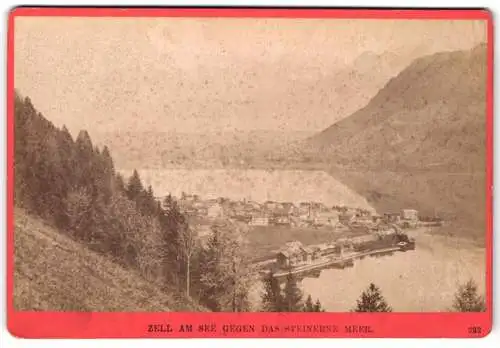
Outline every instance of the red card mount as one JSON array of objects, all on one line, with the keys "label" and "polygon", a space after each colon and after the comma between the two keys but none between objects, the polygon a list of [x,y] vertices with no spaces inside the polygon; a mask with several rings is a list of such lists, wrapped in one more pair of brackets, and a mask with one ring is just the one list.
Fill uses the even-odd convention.
[{"label": "red card mount", "polygon": [[[10,12],[8,39],[8,142],[7,281],[8,329],[15,336],[27,338],[53,338],[354,337],[484,337],[492,330],[493,41],[492,14],[484,9],[450,10],[375,9],[18,7]],[[439,255],[437,240],[448,245],[441,263],[428,257],[426,245]],[[462,275],[471,273],[479,279],[468,287]],[[245,141],[228,135],[233,129],[250,137]],[[120,141],[139,131],[146,135],[140,140]],[[294,153],[282,137],[303,145]],[[167,22],[186,19],[177,29]],[[298,139],[299,130],[313,134]],[[187,150],[177,153],[172,144]],[[394,173],[389,178],[380,168]],[[429,202],[436,204],[432,215]]]}]

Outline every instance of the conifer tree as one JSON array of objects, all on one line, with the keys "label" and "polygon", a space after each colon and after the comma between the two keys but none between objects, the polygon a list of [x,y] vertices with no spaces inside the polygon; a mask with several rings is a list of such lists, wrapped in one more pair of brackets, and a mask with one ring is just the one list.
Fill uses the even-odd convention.
[{"label": "conifer tree", "polygon": [[128,182],[127,189],[127,195],[130,200],[137,201],[139,197],[140,197],[144,189],[140,178],[139,174],[135,168],[133,172],[133,173]]},{"label": "conifer tree", "polygon": [[308,296],[304,305],[304,312],[314,312],[314,306],[311,295],[308,295]]},{"label": "conifer tree", "polygon": [[298,312],[303,310],[302,300],[303,294],[297,283],[296,277],[290,271],[287,275],[286,282],[284,290],[284,296],[285,310],[283,311],[290,312]]},{"label": "conifer tree", "polygon": [[[14,101],[15,133],[14,183],[15,204],[25,209],[28,214],[35,214],[51,223],[55,222],[60,230],[97,251],[109,254],[117,261],[137,269],[149,280],[168,278],[170,286],[175,283],[165,275],[170,272],[177,276],[185,274],[189,280],[191,271],[183,272],[182,266],[186,263],[186,269],[196,269],[198,280],[200,272],[198,265],[202,257],[190,253],[181,256],[179,232],[188,227],[187,222],[174,200],[170,199],[167,209],[163,209],[155,200],[152,187],[145,189],[136,170],[126,184],[120,174],[116,173],[111,155],[107,146],[101,150],[94,146],[87,131],[81,130],[74,142],[66,126],[59,129],[37,112],[29,98],[23,98],[16,92]],[[246,309],[247,293],[244,279],[246,269],[238,260],[240,249],[230,246],[225,249],[231,257],[224,272],[239,281],[230,284],[222,283],[225,289],[231,289],[231,295],[223,305],[234,310]],[[191,267],[191,258],[198,263],[195,267]]]},{"label": "conifer tree", "polygon": [[458,312],[484,312],[486,308],[484,297],[478,294],[477,286],[471,278],[469,281],[464,284],[460,285],[455,295],[452,310]]},{"label": "conifer tree", "polygon": [[248,299],[248,292],[251,280],[248,270],[248,263],[243,249],[244,239],[241,230],[237,224],[229,221],[217,221],[212,227],[212,232],[207,245],[203,252],[203,256],[200,271],[201,277],[200,281],[203,289],[202,301],[206,306],[214,311],[221,311],[240,312],[248,310],[249,306]]},{"label": "conifer tree", "polygon": [[371,283],[367,290],[363,291],[360,297],[357,301],[357,307],[352,311],[357,312],[392,312],[392,308],[388,305],[386,301],[382,295],[380,290],[375,284]]},{"label": "conifer tree", "polygon": [[123,177],[120,173],[116,173],[114,183],[115,192],[117,193],[121,193],[125,194],[126,193],[126,189],[125,182]]},{"label": "conifer tree", "polygon": [[312,311],[317,312],[325,312],[325,311],[322,307],[320,302],[318,298],[316,302],[314,305],[314,310]]},{"label": "conifer tree", "polygon": [[166,255],[165,258],[165,266],[168,270],[170,281],[179,285],[180,287],[180,277],[184,274],[182,261],[183,255],[179,243],[180,239],[179,237],[182,229],[187,228],[187,222],[183,214],[181,213],[175,200],[169,201],[170,207],[166,207],[166,209],[159,212],[158,218],[160,223],[162,234],[162,245],[165,250]]},{"label": "conifer tree", "polygon": [[262,310],[266,312],[280,312],[283,310],[284,302],[281,287],[278,280],[271,271],[268,276],[264,280],[264,292],[261,299],[262,301]]}]

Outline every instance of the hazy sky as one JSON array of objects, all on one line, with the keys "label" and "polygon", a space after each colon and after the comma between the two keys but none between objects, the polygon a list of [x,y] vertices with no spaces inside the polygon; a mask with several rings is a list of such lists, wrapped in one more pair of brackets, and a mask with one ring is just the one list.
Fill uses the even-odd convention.
[{"label": "hazy sky", "polygon": [[[469,48],[486,39],[485,21],[460,21],[293,19],[232,19],[128,18],[124,19],[96,18],[17,17],[15,24],[15,87],[24,95],[29,95],[38,109],[58,126],[66,124],[73,133],[83,128],[95,131],[131,130],[148,131],[203,131],[244,129],[295,130],[314,131],[324,129],[353,110],[340,107],[345,98],[337,88],[341,85],[348,86],[353,75],[350,69],[367,68],[368,79],[386,79],[387,74],[395,74],[415,57],[439,51]],[[375,54],[389,55],[399,64],[388,63],[385,70],[369,67],[365,61]],[[363,84],[347,96],[353,98],[364,93]]]}]

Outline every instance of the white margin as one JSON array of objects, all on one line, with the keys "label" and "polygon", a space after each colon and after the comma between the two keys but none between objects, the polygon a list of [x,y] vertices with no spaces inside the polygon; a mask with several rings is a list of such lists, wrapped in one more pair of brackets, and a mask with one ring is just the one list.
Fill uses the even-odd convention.
[{"label": "white margin", "polygon": [[[169,346],[190,348],[195,347],[205,347],[232,348],[236,345],[245,348],[253,348],[257,345],[261,347],[277,347],[286,345],[290,348],[309,346],[330,348],[334,346],[399,348],[403,345],[407,348],[426,346],[428,348],[435,348],[447,345],[457,348],[466,347],[498,347],[500,327],[497,322],[499,309],[496,293],[499,267],[495,267],[497,262],[493,261],[494,291],[494,310],[493,329],[490,335],[482,339],[321,339],[188,339],[184,340],[164,339],[158,339],[74,340],[50,340],[46,339],[30,340],[14,338],[6,329],[6,252],[6,204],[6,99],[7,20],[9,11],[15,6],[24,5],[10,0],[2,1],[3,23],[0,39],[0,45],[3,50],[2,80],[1,89],[1,109],[4,116],[0,125],[0,136],[3,140],[0,162],[1,183],[0,188],[2,197],[0,217],[2,229],[0,267],[0,277],[4,284],[1,288],[0,308],[2,309],[2,325],[0,337],[0,347],[19,348],[29,347],[46,348],[73,347],[82,348],[90,346],[113,348],[120,348],[130,346],[164,347]],[[150,1],[146,2],[120,1],[93,2],[89,1],[55,1],[39,0],[25,5],[43,5],[47,6],[70,5],[74,6],[83,5],[90,6],[94,5],[133,6],[165,6],[169,5],[200,6],[311,6],[326,7],[330,6],[343,7],[407,7],[430,8],[484,7],[489,9],[493,12],[495,24],[496,14],[500,8],[498,0],[479,1],[443,0],[437,1],[421,0],[389,1],[385,0],[356,2],[319,0],[275,1],[258,0],[250,1],[239,1],[221,0],[217,2],[184,0],[186,1]],[[495,251],[499,250],[499,238],[494,238],[494,260],[498,259]],[[495,25],[494,29],[495,47],[497,47],[499,34]],[[497,135],[500,127],[499,122],[494,122],[494,134]],[[498,101],[499,89],[494,87],[494,101]],[[498,208],[494,201],[494,216],[496,216]],[[497,176],[496,165],[494,167],[494,183]],[[495,50],[495,63],[499,60]],[[494,164],[497,158],[495,151],[494,156]],[[496,217],[493,225],[495,231],[496,223]],[[493,143],[497,143],[495,135]]]}]

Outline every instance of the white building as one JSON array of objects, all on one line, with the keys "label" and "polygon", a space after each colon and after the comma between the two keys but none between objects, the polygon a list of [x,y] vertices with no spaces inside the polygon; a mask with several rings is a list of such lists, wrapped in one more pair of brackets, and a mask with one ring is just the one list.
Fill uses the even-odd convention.
[{"label": "white building", "polygon": [[266,216],[252,216],[252,218],[250,222],[249,221],[249,225],[254,226],[268,226],[269,224],[269,218]]},{"label": "white building", "polygon": [[404,220],[418,221],[418,211],[413,209],[403,209],[401,213],[401,218]]},{"label": "white building", "polygon": [[222,218],[224,214],[222,206],[219,204],[218,203],[211,205],[207,210],[207,216],[210,218]]}]

